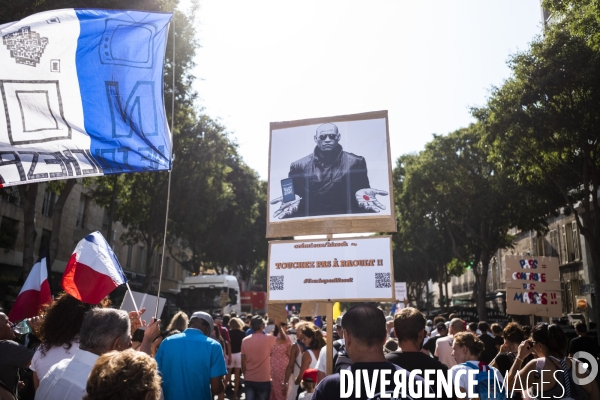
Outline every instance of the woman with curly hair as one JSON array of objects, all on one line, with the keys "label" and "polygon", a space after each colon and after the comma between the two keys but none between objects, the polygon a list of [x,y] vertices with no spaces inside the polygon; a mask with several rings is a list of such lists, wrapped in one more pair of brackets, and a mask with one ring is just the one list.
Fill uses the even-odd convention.
[{"label": "woman with curly hair", "polygon": [[98,306],[85,303],[68,294],[63,292],[51,303],[47,306],[43,313],[43,320],[36,332],[37,335],[42,342],[36,351],[32,359],[30,368],[33,372],[34,387],[37,389],[41,380],[53,365],[64,359],[71,358],[79,348],[78,337],[85,313],[94,307],[107,307],[111,305],[107,297]]},{"label": "woman with curly hair", "polygon": [[86,389],[87,394],[82,398],[86,400],[157,400],[161,398],[161,380],[158,370],[156,361],[146,354],[130,349],[121,352],[111,351],[99,357],[94,366],[88,378]]},{"label": "woman with curly hair", "polygon": [[321,348],[326,345],[322,332],[317,326],[312,323],[306,323],[301,329],[303,344],[308,348],[303,354],[299,373],[296,377],[295,381],[295,385],[300,385],[304,372],[308,369],[312,369],[316,368]]}]

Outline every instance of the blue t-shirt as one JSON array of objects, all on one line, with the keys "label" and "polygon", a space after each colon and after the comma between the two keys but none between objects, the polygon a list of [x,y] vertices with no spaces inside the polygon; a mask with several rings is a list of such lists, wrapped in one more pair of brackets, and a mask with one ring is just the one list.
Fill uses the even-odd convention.
[{"label": "blue t-shirt", "polygon": [[210,379],[215,377],[224,376],[227,372],[224,360],[222,347],[219,342],[207,337],[198,329],[188,328],[182,333],[168,337],[160,345],[156,358],[159,370],[162,375],[162,386],[165,400],[186,399],[212,400],[213,398],[210,387]]}]

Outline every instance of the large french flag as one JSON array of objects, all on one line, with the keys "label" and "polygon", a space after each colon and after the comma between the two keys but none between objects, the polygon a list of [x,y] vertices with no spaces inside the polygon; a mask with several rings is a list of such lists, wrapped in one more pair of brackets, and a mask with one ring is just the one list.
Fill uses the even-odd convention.
[{"label": "large french flag", "polygon": [[77,245],[66,267],[61,283],[64,290],[74,297],[88,304],[97,304],[121,284],[125,284],[127,280],[116,256],[100,232],[96,231],[82,239]]},{"label": "large french flag", "polygon": [[48,271],[45,257],[39,260],[33,267],[28,276],[16,300],[9,313],[9,319],[12,321],[18,321],[36,316],[41,309],[43,305],[51,302],[52,300],[50,288],[48,280]]},{"label": "large french flag", "polygon": [[0,26],[0,187],[58,179],[79,178],[119,173],[167,170],[171,168],[171,135],[167,123],[163,98],[163,69],[169,24],[173,14],[138,11],[87,9],[61,9],[31,15],[19,21]]}]

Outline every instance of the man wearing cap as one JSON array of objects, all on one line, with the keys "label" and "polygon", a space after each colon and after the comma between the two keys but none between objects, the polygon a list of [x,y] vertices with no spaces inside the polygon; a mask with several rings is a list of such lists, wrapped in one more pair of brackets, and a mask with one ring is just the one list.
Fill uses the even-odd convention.
[{"label": "man wearing cap", "polygon": [[[327,359],[326,354],[327,346],[323,346],[320,351],[319,357],[316,366],[318,381],[321,381],[327,374]],[[340,337],[340,339],[333,342],[333,360],[335,361],[338,350],[342,349],[345,345],[343,336],[342,323],[342,318],[341,316],[336,319],[336,326],[338,334]],[[335,362],[334,366],[335,369]]]},{"label": "man wearing cap", "polygon": [[214,325],[212,317],[204,312],[194,312],[190,320],[188,327],[184,332],[166,338],[162,343],[156,356],[156,360],[163,379],[162,386],[165,400],[186,399],[212,400],[214,395],[217,395],[224,391],[224,384],[223,379],[227,372],[223,356],[223,350],[220,343],[210,337]]},{"label": "man wearing cap", "polygon": [[436,342],[441,338],[447,336],[448,330],[444,322],[439,322],[436,327],[437,335],[431,337],[424,343],[422,352],[423,351],[426,355],[433,356],[434,359],[439,360],[435,355]]}]

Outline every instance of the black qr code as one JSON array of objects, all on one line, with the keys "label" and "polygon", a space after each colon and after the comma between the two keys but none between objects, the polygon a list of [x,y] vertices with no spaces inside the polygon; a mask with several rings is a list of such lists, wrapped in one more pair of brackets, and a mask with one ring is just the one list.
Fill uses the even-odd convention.
[{"label": "black qr code", "polygon": [[284,277],[283,275],[281,276],[271,276],[270,279],[270,290],[274,291],[275,290],[284,290]]},{"label": "black qr code", "polygon": [[375,288],[391,288],[391,278],[390,273],[375,273]]}]

